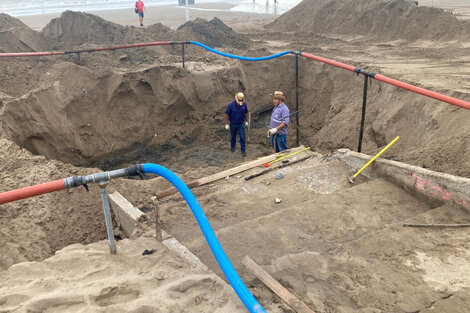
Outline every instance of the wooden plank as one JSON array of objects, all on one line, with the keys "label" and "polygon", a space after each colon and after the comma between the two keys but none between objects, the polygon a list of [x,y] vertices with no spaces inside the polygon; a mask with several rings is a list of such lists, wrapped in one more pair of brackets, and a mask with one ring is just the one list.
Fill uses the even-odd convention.
[{"label": "wooden plank", "polygon": [[[226,177],[231,176],[250,169],[267,163],[276,159],[276,155],[271,155],[266,157],[246,163],[236,167],[202,178],[191,182],[186,185],[190,188],[192,188],[207,184]],[[170,188],[156,194],[157,199],[161,199],[177,192],[177,188]]]},{"label": "wooden plank", "polygon": [[292,308],[295,312],[300,313],[316,313],[312,310],[306,304],[296,297],[286,289],[280,284],[271,276],[252,260],[249,256],[245,256],[242,261],[242,264],[252,273],[258,278],[270,289]]},{"label": "wooden plank", "polygon": [[275,170],[301,162],[306,160],[310,158],[311,156],[312,155],[308,155],[295,160],[289,162],[289,163],[278,165],[280,166],[272,166],[269,168],[263,170],[254,174],[245,177],[245,180],[249,180],[267,173],[271,171]]}]

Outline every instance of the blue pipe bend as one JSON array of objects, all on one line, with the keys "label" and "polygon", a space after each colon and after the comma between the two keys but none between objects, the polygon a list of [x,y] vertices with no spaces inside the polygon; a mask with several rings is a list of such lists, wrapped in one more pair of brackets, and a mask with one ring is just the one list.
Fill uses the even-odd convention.
[{"label": "blue pipe bend", "polygon": [[147,164],[143,164],[144,173],[153,173],[162,176],[174,185],[182,195],[188,204],[192,211],[219,265],[233,288],[247,309],[252,313],[267,313],[246,287],[236,272],[221,246],[202,209],[197,200],[185,183],[175,174],[166,168],[156,164],[149,163]]},{"label": "blue pipe bend", "polygon": [[214,53],[217,54],[227,57],[237,59],[248,61],[261,61],[275,58],[291,53],[291,50],[278,53],[273,55],[262,57],[247,57],[230,54],[219,51],[201,43],[194,41],[189,41],[190,44],[194,44]]}]

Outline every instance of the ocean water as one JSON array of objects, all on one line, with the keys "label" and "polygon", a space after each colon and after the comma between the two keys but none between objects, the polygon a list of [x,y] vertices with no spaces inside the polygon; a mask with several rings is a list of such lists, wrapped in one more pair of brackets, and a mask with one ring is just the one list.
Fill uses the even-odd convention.
[{"label": "ocean water", "polygon": [[[15,17],[63,12],[67,10],[80,11],[84,12],[121,9],[133,9],[135,1],[130,0],[0,0],[0,12],[8,14]],[[231,3],[235,5],[231,10],[241,12],[254,13],[275,14],[279,15],[287,11],[294,6],[301,2],[301,0],[267,0],[195,0],[195,4],[224,2]],[[146,7],[159,6],[178,6],[178,0],[143,0]]]}]

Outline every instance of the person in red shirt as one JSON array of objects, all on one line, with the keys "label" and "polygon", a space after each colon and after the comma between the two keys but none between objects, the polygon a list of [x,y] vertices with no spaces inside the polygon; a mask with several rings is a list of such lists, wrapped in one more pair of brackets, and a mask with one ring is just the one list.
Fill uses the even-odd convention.
[{"label": "person in red shirt", "polygon": [[136,13],[137,13],[139,17],[140,25],[142,27],[144,26],[143,22],[144,14],[144,9],[146,12],[143,1],[139,0],[137,0],[135,4]]}]

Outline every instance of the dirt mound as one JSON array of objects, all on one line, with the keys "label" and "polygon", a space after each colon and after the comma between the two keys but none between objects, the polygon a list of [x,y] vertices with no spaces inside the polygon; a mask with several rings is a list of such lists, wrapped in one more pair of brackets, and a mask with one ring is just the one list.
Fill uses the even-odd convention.
[{"label": "dirt mound", "polygon": [[26,28],[27,26],[18,19],[15,18],[10,16],[10,15],[2,13],[0,13],[0,31],[8,30],[10,28],[15,27],[19,27]]},{"label": "dirt mound", "polygon": [[[135,240],[125,240],[117,242],[118,257],[110,255],[106,242],[102,241],[84,246],[78,244],[67,247],[43,262],[26,262],[0,274],[2,285],[0,293],[0,309],[4,312],[22,311],[27,312],[44,312],[48,311],[65,312],[76,312],[80,311],[95,312],[109,311],[110,306],[114,312],[211,312],[219,313],[228,312],[239,313],[247,311],[232,289],[212,272],[198,268],[171,252],[164,246],[151,237],[143,237]],[[155,252],[151,255],[141,255],[144,250],[151,249]]]},{"label": "dirt mound", "polygon": [[199,18],[193,21],[188,22],[179,27],[178,31],[174,31],[160,23],[153,24],[145,28],[138,28],[131,26],[123,26],[107,21],[102,18],[92,14],[70,11],[66,11],[58,18],[51,20],[51,22],[45,26],[41,32],[45,37],[50,38],[57,42],[56,47],[67,48],[77,47],[87,44],[113,45],[161,40],[179,41],[190,40],[196,40],[212,46],[223,47],[236,47],[241,49],[245,49],[250,41],[245,36],[234,31],[219,19],[215,18],[209,22]]},{"label": "dirt mound", "polygon": [[449,40],[458,38],[462,36],[469,36],[468,23],[460,21],[450,13],[441,9],[426,7],[418,7],[414,1],[395,0],[391,1],[377,0],[319,0],[315,1],[305,0],[267,26],[268,28],[277,31],[301,31],[319,33],[368,36],[383,40],[392,40],[396,39],[413,40],[421,39],[436,40]]},{"label": "dirt mound", "polygon": [[21,21],[6,14],[0,14],[0,52],[23,52],[38,51],[47,48],[47,40],[39,33],[32,30],[24,24]]},{"label": "dirt mound", "polygon": [[250,40],[245,36],[234,31],[219,19],[215,18],[208,22],[205,20],[197,18],[196,20],[187,22],[179,27],[177,30],[187,38],[191,38],[191,40],[198,41],[212,47],[230,47],[244,49],[248,47]]},{"label": "dirt mound", "polygon": [[[75,242],[89,243],[106,238],[106,231],[103,225],[103,216],[100,210],[100,193],[98,189],[91,188],[89,194],[79,188],[65,192],[58,192],[7,204],[3,204],[0,213],[0,236],[4,238],[0,244],[0,271],[16,263],[28,260],[39,260],[49,256],[55,251]],[[58,161],[48,161],[42,156],[34,156],[6,139],[0,139],[0,170],[2,178],[2,192],[76,175],[85,175],[90,170],[77,169]]]},{"label": "dirt mound", "polygon": [[145,29],[138,28],[119,25],[105,20],[95,15],[81,12],[66,11],[58,18],[52,20],[44,28],[41,32],[45,37],[53,39],[57,42],[56,47],[67,48],[74,48],[85,44],[114,45],[150,41],[156,40],[165,36],[172,31],[161,24],[155,24]]}]

